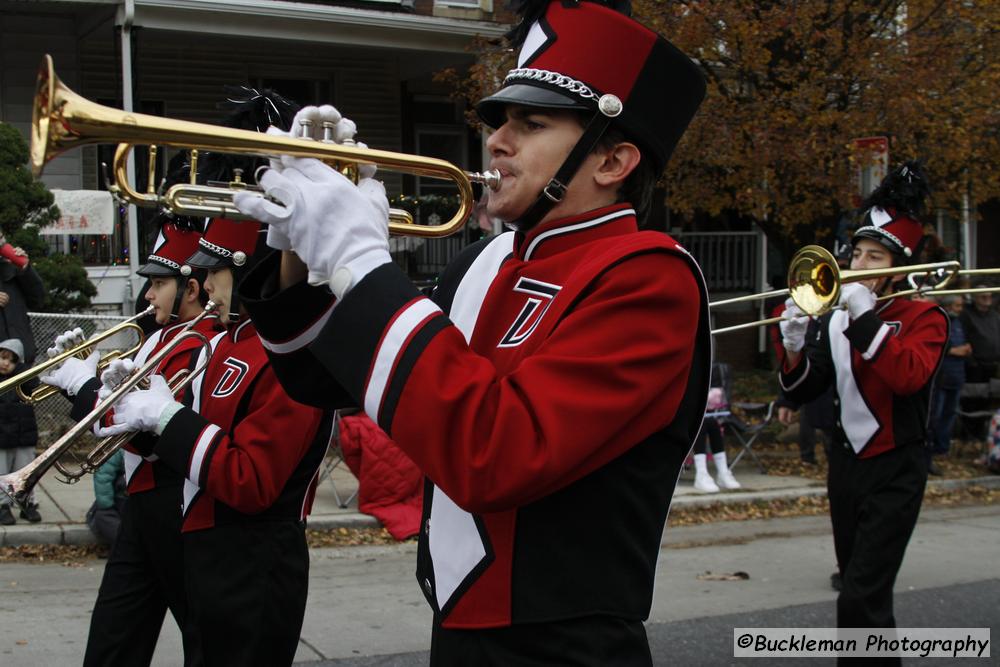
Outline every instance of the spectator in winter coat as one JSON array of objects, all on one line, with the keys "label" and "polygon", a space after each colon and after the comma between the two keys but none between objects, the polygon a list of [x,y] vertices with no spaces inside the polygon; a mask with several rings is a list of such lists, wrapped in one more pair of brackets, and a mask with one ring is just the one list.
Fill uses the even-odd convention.
[{"label": "spectator in winter coat", "polygon": [[0,340],[17,339],[21,342],[24,351],[20,358],[29,368],[35,361],[36,347],[27,311],[40,308],[44,302],[45,289],[41,279],[28,260],[27,254],[21,248],[14,248],[14,252],[25,259],[22,267],[0,256]]},{"label": "spectator in winter coat", "polygon": [[[18,471],[33,460],[38,437],[37,423],[33,405],[22,402],[15,391],[8,391],[0,394],[0,475]],[[0,382],[20,373],[28,367],[23,361],[24,347],[20,339],[8,339],[0,342]],[[0,524],[12,526],[16,521],[11,508],[12,501],[4,494],[0,494]],[[34,523],[41,520],[34,494],[30,495],[26,505],[20,510],[20,517]],[[37,379],[23,387],[30,392]]]},{"label": "spectator in winter coat", "polygon": [[947,295],[941,298],[940,303],[948,315],[950,323],[947,349],[936,379],[934,393],[931,404],[930,424],[931,446],[928,450],[929,463],[928,472],[933,475],[941,474],[930,457],[947,454],[950,446],[951,431],[955,421],[960,395],[966,376],[965,361],[973,353],[973,349],[966,336],[960,316],[963,311],[963,300],[961,296]]},{"label": "spectator in winter coat", "polygon": [[114,455],[97,470],[93,477],[95,499],[86,516],[87,523],[91,530],[102,543],[113,545],[116,539],[121,522],[121,516],[127,497],[126,490],[124,460],[123,452],[120,448]]}]

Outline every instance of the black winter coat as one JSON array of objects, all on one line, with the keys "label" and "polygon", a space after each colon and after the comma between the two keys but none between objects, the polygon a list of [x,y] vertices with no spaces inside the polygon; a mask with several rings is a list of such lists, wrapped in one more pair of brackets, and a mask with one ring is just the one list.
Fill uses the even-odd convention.
[{"label": "black winter coat", "polygon": [[0,307],[0,340],[16,338],[22,341],[25,353],[22,361],[30,365],[34,363],[36,352],[36,345],[28,314],[29,310],[38,310],[43,304],[45,296],[45,288],[41,279],[30,263],[23,271],[8,261],[0,259],[0,290],[9,294],[9,303],[4,307]]},{"label": "black winter coat", "polygon": [[[0,394],[0,449],[9,449],[29,446],[33,447],[37,444],[38,436],[38,430],[35,412],[33,405],[21,401],[14,389]],[[0,381],[5,380],[24,371],[28,367],[23,363],[19,363],[11,376],[0,376]],[[26,384],[26,391],[30,391],[39,383],[36,379]]]}]

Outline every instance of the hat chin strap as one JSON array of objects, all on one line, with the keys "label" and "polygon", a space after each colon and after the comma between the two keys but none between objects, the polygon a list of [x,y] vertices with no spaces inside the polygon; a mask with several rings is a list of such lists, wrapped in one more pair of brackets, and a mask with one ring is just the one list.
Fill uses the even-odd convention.
[{"label": "hat chin strap", "polygon": [[511,228],[523,233],[535,227],[564,197],[568,186],[585,159],[595,148],[613,119],[597,110],[585,128],[582,135],[559,169],[542,191],[537,200],[529,207],[527,211],[509,224]]},{"label": "hat chin strap", "polygon": [[179,319],[179,312],[186,286],[187,277],[180,275],[175,276],[176,285],[175,296],[170,316],[170,321],[172,322]]}]

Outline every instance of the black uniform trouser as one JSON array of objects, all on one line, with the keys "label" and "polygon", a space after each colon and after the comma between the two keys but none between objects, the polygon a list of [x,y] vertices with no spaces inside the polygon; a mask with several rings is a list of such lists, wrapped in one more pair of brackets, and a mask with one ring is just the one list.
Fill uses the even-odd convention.
[{"label": "black uniform trouser", "polygon": [[549,667],[553,665],[597,666],[612,665],[624,667],[651,667],[652,661],[645,629],[641,621],[607,616],[590,616],[545,623],[522,624],[501,628],[473,630],[442,629],[436,622],[432,631],[431,655],[430,664],[434,667],[461,667],[472,665],[479,667]]},{"label": "black uniform trouser", "polygon": [[839,627],[895,627],[892,591],[908,542],[917,520],[927,478],[927,466],[922,443],[899,447],[872,458],[861,459],[837,441],[831,448],[829,466],[828,489],[835,547],[842,579],[842,589],[837,600],[837,621]]},{"label": "black uniform trouser", "polygon": [[[131,496],[124,505],[119,532],[109,555],[93,612],[84,660],[84,667],[118,665],[146,665],[150,663],[167,609],[171,611],[183,634],[186,612],[183,582],[183,571],[180,526],[181,486],[158,487]],[[192,664],[185,635],[185,664]]]},{"label": "black uniform trouser", "polygon": [[186,593],[188,598],[188,627],[199,655],[209,667],[228,665],[236,667],[279,667],[293,663],[304,616],[308,586],[309,563],[304,521],[249,521],[185,533],[183,537]]}]

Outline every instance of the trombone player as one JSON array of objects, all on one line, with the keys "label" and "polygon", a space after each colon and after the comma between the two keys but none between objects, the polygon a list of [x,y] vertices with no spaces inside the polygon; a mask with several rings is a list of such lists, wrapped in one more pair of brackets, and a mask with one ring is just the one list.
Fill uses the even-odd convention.
[{"label": "trombone player", "polygon": [[790,299],[781,326],[785,354],[779,377],[782,389],[796,402],[807,403],[833,384],[836,426],[829,456],[828,492],[836,553],[842,584],[837,603],[838,627],[895,627],[891,591],[919,513],[927,477],[926,436],[931,385],[948,340],[948,320],[943,311],[932,303],[893,297],[876,305],[876,296],[890,295],[905,278],[905,267],[918,257],[924,229],[918,220],[928,188],[920,163],[910,162],[890,173],[866,201],[864,223],[854,234],[851,270],[901,267],[903,274],[842,286],[840,308],[820,317],[819,335],[806,342],[808,320]]}]

